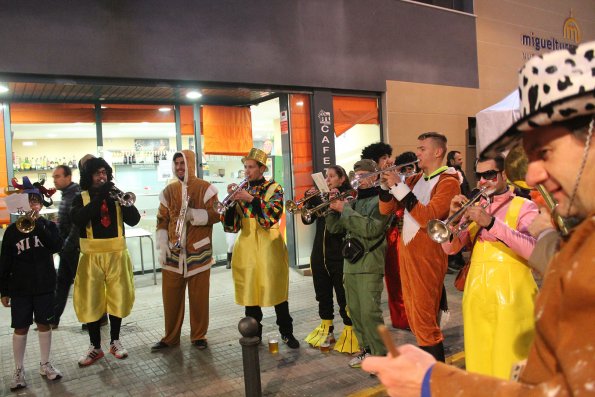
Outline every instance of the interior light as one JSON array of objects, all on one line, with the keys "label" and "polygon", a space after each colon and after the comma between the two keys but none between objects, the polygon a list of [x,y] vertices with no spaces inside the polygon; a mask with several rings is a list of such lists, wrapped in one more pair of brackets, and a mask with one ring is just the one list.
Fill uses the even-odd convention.
[{"label": "interior light", "polygon": [[51,133],[50,132],[47,136],[49,137],[47,138],[56,138],[57,136],[57,134]]},{"label": "interior light", "polygon": [[170,112],[171,110],[171,108],[169,107],[162,107],[158,109],[161,112]]},{"label": "interior light", "polygon": [[200,92],[196,91],[189,91],[186,95],[187,98],[190,99],[197,99],[203,96],[202,95]]},{"label": "interior light", "polygon": [[303,106],[304,102],[303,104],[303,101],[300,101],[296,102],[296,105],[299,106]]},{"label": "interior light", "polygon": [[23,140],[22,145],[27,147],[36,146],[36,142],[34,141],[24,141]]},{"label": "interior light", "polygon": [[5,84],[0,84],[0,93],[5,93],[9,91],[8,85],[7,87]]},{"label": "interior light", "polygon": [[103,105],[102,104],[101,109],[107,109],[108,107]]}]

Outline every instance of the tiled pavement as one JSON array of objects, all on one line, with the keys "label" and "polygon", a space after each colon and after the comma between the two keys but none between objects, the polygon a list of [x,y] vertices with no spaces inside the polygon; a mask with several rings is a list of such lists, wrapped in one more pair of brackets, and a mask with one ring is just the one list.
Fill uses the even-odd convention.
[{"label": "tiled pavement", "polygon": [[[158,274],[158,285],[154,286],[151,274],[136,277],[136,302],[131,315],[123,320],[121,339],[131,356],[124,360],[118,360],[108,353],[109,327],[102,328],[102,339],[106,356],[90,367],[78,368],[77,358],[84,353],[89,343],[87,334],[76,320],[70,299],[59,328],[53,332],[52,361],[64,374],[63,380],[48,381],[38,374],[39,344],[33,325],[29,334],[25,361],[27,388],[14,393],[8,389],[13,370],[12,339],[9,309],[0,308],[0,395],[41,396],[244,396],[242,358],[237,325],[243,314],[243,308],[234,304],[231,272],[223,267],[216,267],[211,272],[209,348],[201,351],[190,345],[188,320],[182,328],[182,345],[157,353],[150,353],[150,346],[162,337],[163,325],[160,279]],[[378,385],[378,380],[361,371],[347,367],[348,356],[335,352],[324,354],[302,343],[301,349],[293,350],[282,344],[279,354],[271,355],[264,343],[259,347],[263,396],[343,396]],[[303,276],[298,271],[290,271],[290,313],[294,319],[294,334],[301,341],[319,322],[311,277]],[[446,276],[451,318],[445,330],[447,355],[462,351],[461,293],[452,288],[453,276]],[[264,308],[264,333],[276,330],[274,308]],[[415,341],[407,331],[391,330],[397,344]],[[382,301],[386,324],[390,324],[385,294]],[[341,331],[341,322],[337,313],[335,325]]]}]

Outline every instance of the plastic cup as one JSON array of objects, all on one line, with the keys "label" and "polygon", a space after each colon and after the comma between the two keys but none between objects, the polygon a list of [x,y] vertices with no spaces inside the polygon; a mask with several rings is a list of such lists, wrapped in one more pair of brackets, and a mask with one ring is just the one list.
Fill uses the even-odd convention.
[{"label": "plastic cup", "polygon": [[330,349],[330,344],[329,340],[324,340],[320,345],[320,351],[323,353],[330,353],[331,347]]},{"label": "plastic cup", "polygon": [[277,354],[279,351],[279,340],[280,338],[278,333],[269,333],[268,335],[267,333],[268,346],[269,352],[272,354]]}]

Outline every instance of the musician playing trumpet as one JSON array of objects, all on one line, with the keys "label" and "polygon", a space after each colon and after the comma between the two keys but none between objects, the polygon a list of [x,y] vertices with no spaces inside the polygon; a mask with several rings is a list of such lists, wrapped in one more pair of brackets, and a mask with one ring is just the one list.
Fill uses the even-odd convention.
[{"label": "musician playing trumpet", "polygon": [[380,214],[378,206],[379,187],[375,185],[378,175],[373,175],[377,170],[377,164],[372,160],[364,159],[354,163],[354,169],[358,182],[357,200],[334,200],[329,207],[333,210],[326,218],[326,223],[329,233],[346,233],[348,238],[355,239],[361,244],[363,252],[359,259],[346,257],[343,264],[344,284],[347,304],[357,339],[360,345],[360,353],[349,361],[349,366],[353,368],[360,368],[363,360],[370,355],[385,355],[387,351],[377,331],[377,326],[384,323],[380,302],[383,287],[384,269],[384,258],[386,247],[386,241],[385,234],[389,217]]},{"label": "musician playing trumpet", "polygon": [[125,359],[129,354],[120,341],[119,335],[122,319],[130,314],[135,299],[132,266],[124,235],[124,223],[134,227],[140,220],[140,214],[135,206],[122,206],[112,196],[113,180],[112,169],[104,159],[94,157],[87,160],[81,171],[80,185],[82,193],[74,198],[71,213],[72,220],[79,230],[81,255],[74,284],[73,304],[79,321],[88,325],[90,344],[88,349],[78,362],[80,366],[88,366],[104,356],[101,346],[100,321],[105,312],[109,313],[110,325],[110,352],[118,359]]},{"label": "musician playing trumpet", "polygon": [[219,222],[219,215],[214,208],[214,204],[217,199],[217,189],[208,182],[196,176],[196,160],[194,152],[190,150],[182,150],[174,154],[171,167],[177,180],[166,186],[159,196],[160,203],[157,215],[157,244],[160,252],[159,261],[162,267],[162,291],[164,315],[165,336],[151,347],[152,352],[179,345],[184,316],[186,287],[188,291],[190,321],[190,342],[200,350],[206,349],[208,345],[206,336],[209,322],[209,293],[210,269],[214,261],[212,247],[212,229],[214,224]]},{"label": "musician playing trumpet", "polygon": [[446,218],[452,198],[460,192],[458,176],[453,168],[442,166],[447,150],[447,140],[445,136],[436,132],[427,132],[419,136],[416,154],[419,167],[423,172],[402,181],[401,176],[394,172],[383,173],[383,189],[380,195],[380,212],[384,214],[394,213],[398,208],[404,208],[403,234],[399,244],[399,260],[405,308],[410,327],[415,336],[419,346],[440,361],[445,361],[443,341],[444,337],[438,323],[438,315],[443,287],[443,283],[447,267],[447,257],[439,245],[431,240],[425,231],[428,220]]},{"label": "musician playing trumpet", "polygon": [[225,232],[240,233],[235,243],[232,258],[232,275],[234,282],[236,303],[245,307],[245,316],[255,318],[259,326],[259,338],[262,338],[262,307],[274,306],[277,318],[277,323],[283,341],[292,349],[299,348],[299,343],[293,334],[293,320],[290,315],[288,303],[289,271],[288,253],[279,226],[279,221],[283,213],[283,187],[272,180],[265,180],[264,175],[267,169],[267,154],[263,151],[253,147],[247,155],[242,158],[246,177],[249,183],[246,189],[235,189],[232,185],[228,186],[228,194],[233,194],[234,204],[221,217]]},{"label": "musician playing trumpet", "polygon": [[[302,222],[306,225],[316,222],[316,232],[310,258],[310,263],[316,299],[318,303],[318,309],[321,322],[304,340],[313,347],[319,347],[321,343],[326,341],[335,342],[333,321],[334,313],[333,290],[339,307],[339,312],[344,324],[343,330],[333,349],[337,351],[351,354],[359,351],[359,345],[352,327],[352,321],[347,312],[346,305],[345,290],[343,284],[343,259],[341,248],[345,232],[333,233],[327,230],[325,218],[315,213],[309,217],[302,216]],[[340,194],[352,190],[346,171],[339,165],[329,166],[326,172],[326,183],[330,189],[336,189]],[[320,196],[315,196],[304,203],[304,207],[308,209],[319,206],[322,202]],[[317,188],[312,188],[305,193],[305,198],[316,194]]]},{"label": "musician playing trumpet", "polygon": [[[534,333],[533,304],[537,287],[527,262],[537,241],[530,234],[528,228],[538,214],[537,206],[533,202],[517,196],[508,185],[502,155],[493,159],[476,162],[476,175],[479,188],[486,187],[485,193],[491,200],[490,204],[484,208],[485,199],[481,199],[480,205],[468,206],[460,222],[472,221],[467,228],[454,235],[451,241],[441,244],[445,253],[452,255],[473,242],[471,261],[463,295],[463,317],[466,367],[468,371],[497,377],[503,379],[509,379],[513,364],[527,357]],[[457,195],[451,200],[450,215],[458,211],[468,199],[463,195]]]}]

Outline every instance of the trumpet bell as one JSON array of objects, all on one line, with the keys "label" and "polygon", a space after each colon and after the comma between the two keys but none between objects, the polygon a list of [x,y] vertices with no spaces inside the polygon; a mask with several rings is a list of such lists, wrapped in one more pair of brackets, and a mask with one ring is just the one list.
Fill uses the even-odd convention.
[{"label": "trumpet bell", "polygon": [[213,205],[214,209],[217,213],[221,215],[225,213],[227,208],[226,208],[224,204],[217,200],[218,201],[215,201]]},{"label": "trumpet bell", "polygon": [[295,202],[291,200],[287,200],[285,204],[286,210],[291,213],[294,214],[298,212],[298,206]]},{"label": "trumpet bell", "polygon": [[428,222],[427,227],[427,232],[430,238],[434,241],[441,244],[449,240],[452,233],[448,226],[444,221],[437,219],[433,219]]}]

